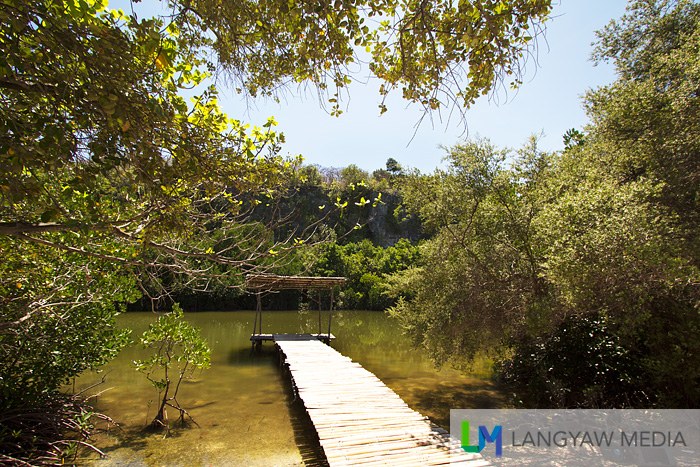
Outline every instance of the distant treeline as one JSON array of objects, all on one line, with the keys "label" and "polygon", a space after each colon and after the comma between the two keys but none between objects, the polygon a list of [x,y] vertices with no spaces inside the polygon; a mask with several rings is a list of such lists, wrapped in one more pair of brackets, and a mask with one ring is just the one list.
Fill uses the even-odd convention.
[{"label": "distant treeline", "polygon": [[[385,294],[385,276],[415,265],[419,256],[419,243],[425,236],[418,216],[410,216],[403,208],[401,194],[394,187],[405,175],[404,170],[394,158],[388,158],[385,169],[379,169],[370,174],[354,165],[343,168],[332,168],[316,166],[302,166],[297,172],[291,188],[279,207],[280,215],[291,219],[276,234],[282,238],[293,231],[303,231],[340,200],[350,200],[342,210],[327,217],[322,228],[330,232],[330,242],[300,252],[293,260],[272,269],[275,273],[283,275],[307,275],[348,277],[348,283],[335,294],[335,306],[342,309],[386,310],[396,302]],[[188,311],[226,311],[255,309],[256,297],[242,288],[240,271],[231,270],[231,282],[207,287],[205,292],[192,287],[178,287],[176,279],[162,276],[149,295],[156,296],[160,293],[156,288],[166,284],[170,290],[168,299],[152,302],[146,295],[128,307],[129,312],[147,309],[168,310],[175,301]],[[279,310],[317,307],[315,294],[311,300],[306,291],[283,291],[266,295],[263,304],[264,308]],[[324,291],[321,296],[326,307],[331,294]],[[353,200],[376,200],[371,206]]]}]

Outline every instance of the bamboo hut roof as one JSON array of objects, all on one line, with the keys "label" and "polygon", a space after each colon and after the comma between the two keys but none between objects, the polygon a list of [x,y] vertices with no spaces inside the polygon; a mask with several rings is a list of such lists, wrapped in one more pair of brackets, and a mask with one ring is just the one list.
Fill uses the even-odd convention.
[{"label": "bamboo hut roof", "polygon": [[263,274],[259,275],[250,275],[246,276],[246,288],[251,289],[266,289],[271,290],[294,289],[330,289],[337,285],[342,285],[346,282],[347,278],[343,277],[313,277],[291,276],[283,276],[268,274]]}]

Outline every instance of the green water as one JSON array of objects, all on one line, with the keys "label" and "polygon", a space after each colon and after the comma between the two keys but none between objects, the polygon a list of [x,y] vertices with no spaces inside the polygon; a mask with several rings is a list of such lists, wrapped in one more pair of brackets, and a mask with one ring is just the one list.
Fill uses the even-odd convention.
[{"label": "green water", "polygon": [[[250,466],[281,467],[321,465],[313,437],[313,430],[298,401],[294,402],[288,378],[280,368],[272,343],[264,344],[260,350],[252,351],[249,339],[253,324],[254,312],[211,312],[185,315],[187,320],[199,327],[212,348],[212,366],[183,384],[177,398],[201,427],[173,428],[169,437],[142,431],[155,414],[156,391],[145,378],[129,365],[134,359],[145,358],[146,353],[135,345],[126,349],[99,374],[84,375],[76,383],[76,389],[84,388],[105,377],[105,382],[91,392],[103,391],[93,405],[119,424],[119,429],[100,422],[101,432],[92,441],[109,456],[103,459],[88,457],[81,462],[85,465],[106,466]],[[449,409],[454,408],[500,408],[506,406],[506,396],[490,381],[488,365],[482,365],[475,374],[465,375],[446,367],[438,372],[423,353],[412,348],[395,321],[384,313],[360,311],[334,311],[332,332],[337,338],[331,345],[372,372],[403,398],[409,406],[449,429]],[[265,312],[263,316],[263,333],[298,333],[318,331],[318,312]],[[129,313],[119,317],[118,326],[131,329],[135,338],[157,317],[151,313]],[[323,313],[324,333],[327,328],[327,313]]]}]

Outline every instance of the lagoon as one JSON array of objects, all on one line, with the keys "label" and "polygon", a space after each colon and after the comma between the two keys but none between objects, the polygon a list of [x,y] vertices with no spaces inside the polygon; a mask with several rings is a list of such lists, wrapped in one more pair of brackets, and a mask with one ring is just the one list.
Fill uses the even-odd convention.
[{"label": "lagoon", "polygon": [[[133,360],[146,358],[148,353],[136,345],[130,346],[98,373],[86,373],[75,382],[76,390],[90,386],[104,377],[105,382],[90,391],[101,393],[94,402],[95,409],[107,415],[119,424],[119,429],[100,422],[101,432],[92,441],[109,456],[103,459],[93,454],[81,461],[81,465],[100,466],[276,466],[283,467],[324,465],[311,425],[300,403],[294,400],[288,377],[282,370],[273,344],[268,343],[253,351],[249,338],[253,327],[254,311],[185,313],[186,320],[200,328],[212,349],[211,368],[195,374],[195,378],[184,382],[177,399],[191,414],[200,426],[172,429],[169,437],[143,431],[154,415],[157,393],[148,381],[130,365]],[[447,367],[437,370],[424,352],[413,348],[396,321],[385,313],[368,311],[334,311],[332,332],[338,338],[331,344],[335,349],[364,366],[404,399],[407,405],[449,430],[449,409],[454,408],[504,408],[508,406],[506,394],[493,382],[490,366],[484,359],[468,375]],[[294,333],[317,332],[318,314],[314,311],[277,311],[263,313],[263,333]],[[124,314],[118,317],[118,327],[133,329],[132,338],[136,339],[158,316],[149,312]]]}]

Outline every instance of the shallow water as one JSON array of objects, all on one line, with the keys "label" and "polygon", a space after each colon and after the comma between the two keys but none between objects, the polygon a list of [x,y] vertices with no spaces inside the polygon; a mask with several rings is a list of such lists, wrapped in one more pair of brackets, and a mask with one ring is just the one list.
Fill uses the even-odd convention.
[{"label": "shallow water", "polygon": [[[103,391],[93,405],[119,424],[120,428],[99,424],[105,430],[92,441],[109,456],[102,460],[90,455],[81,462],[85,465],[105,466],[252,466],[281,467],[323,465],[313,430],[300,404],[294,401],[288,378],[280,369],[277,355],[271,342],[253,352],[249,339],[255,312],[206,312],[186,315],[186,319],[200,328],[212,349],[212,366],[181,385],[178,400],[197,422],[200,427],[172,428],[170,437],[142,431],[155,414],[157,393],[147,380],[130,366],[132,360],[146,358],[147,352],[135,345],[126,349],[99,374],[86,374],[75,383],[78,390],[105,378],[105,383],[90,391]],[[361,311],[336,311],[333,315],[332,332],[337,338],[331,346],[361,364],[401,396],[408,405],[443,427],[449,428],[449,408],[506,408],[506,397],[490,380],[488,365],[483,364],[477,373],[465,375],[449,368],[437,371],[423,352],[413,350],[395,321],[384,313]],[[263,316],[263,332],[298,333],[318,331],[318,312],[265,312]],[[132,336],[135,340],[157,317],[151,313],[129,313],[119,317],[118,326],[134,330]],[[324,332],[327,328],[327,312],[323,313]]]}]

